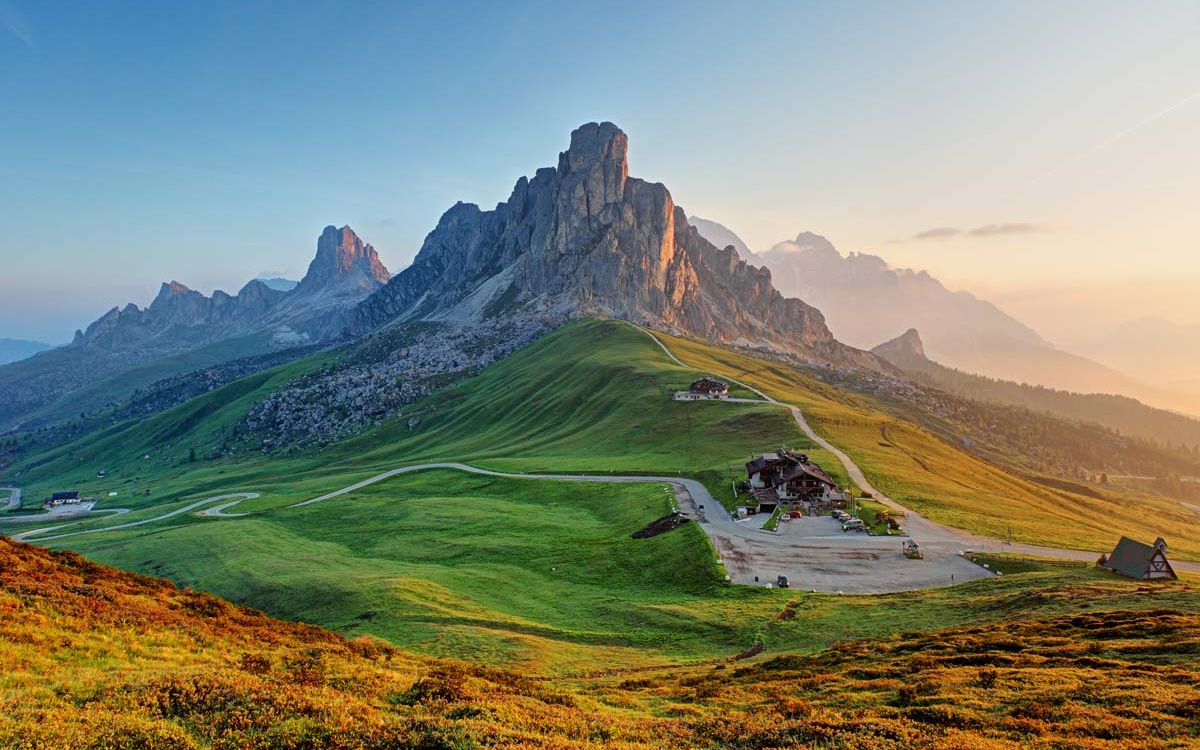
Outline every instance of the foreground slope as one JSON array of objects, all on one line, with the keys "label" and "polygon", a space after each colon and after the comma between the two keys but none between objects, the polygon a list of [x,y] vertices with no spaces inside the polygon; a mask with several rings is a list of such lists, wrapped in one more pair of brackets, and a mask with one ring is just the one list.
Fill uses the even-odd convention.
[{"label": "foreground slope", "polygon": [[[1078,587],[1064,603],[1073,613],[1004,623],[840,642],[832,649],[739,665],[727,660],[688,669],[661,669],[548,682],[510,671],[428,660],[367,639],[350,641],[315,627],[284,623],[163,581],[121,573],[78,557],[0,541],[0,745],[15,748],[301,748],[462,750],[466,748],[773,748],[813,746],[840,748],[1170,748],[1195,746],[1200,617],[1171,610],[1089,612],[1098,594]],[[778,618],[785,627],[802,620],[807,607],[799,600]],[[1162,588],[1129,586],[1152,598]],[[1046,590],[1034,602],[1065,593]]]}]

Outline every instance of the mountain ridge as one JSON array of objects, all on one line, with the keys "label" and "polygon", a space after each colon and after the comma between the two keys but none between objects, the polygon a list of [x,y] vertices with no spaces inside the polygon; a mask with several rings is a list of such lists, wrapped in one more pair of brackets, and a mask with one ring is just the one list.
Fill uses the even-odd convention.
[{"label": "mountain ridge", "polygon": [[851,345],[869,349],[881,341],[893,339],[911,327],[919,330],[931,358],[952,368],[985,376],[1084,394],[1099,393],[1122,394],[1165,409],[1200,415],[1200,397],[1145,383],[1103,363],[1063,350],[994,304],[965,291],[952,291],[926,271],[892,267],[880,256],[857,252],[843,254],[822,235],[802,231],[795,239],[779,243],[754,258],[771,269],[776,284],[783,292],[804,298],[822,310],[834,335]]},{"label": "mountain ridge", "polygon": [[772,284],[770,270],[749,265],[732,249],[719,249],[693,229],[665,186],[629,176],[627,136],[615,124],[590,122],[572,132],[568,149],[560,153],[557,166],[538,169],[532,178],[519,177],[508,199],[489,211],[461,201],[446,211],[426,239],[412,264],[356,308],[350,329],[355,335],[406,320],[454,320],[466,322],[512,312],[573,318],[594,315],[612,317],[734,345],[785,351],[815,363],[887,369],[887,365],[869,354],[840,343],[831,334],[819,309],[799,299],[785,298]]},{"label": "mountain ridge", "polygon": [[10,338],[0,338],[0,365],[22,360],[44,351],[54,348],[54,345],[45,342]]},{"label": "mountain ridge", "polygon": [[891,363],[910,377],[948,392],[980,402],[1015,406],[1050,413],[1060,417],[1098,424],[1121,433],[1169,444],[1174,443],[1200,449],[1200,420],[1149,405],[1128,396],[1099,393],[1079,393],[976,375],[940,364],[926,356],[919,332],[915,329],[910,329],[900,336],[874,347],[872,352]]},{"label": "mountain ridge", "polygon": [[[350,309],[391,277],[371,245],[362,241],[349,226],[326,226],[317,241],[317,250],[304,278],[290,290],[277,289],[261,279],[252,279],[233,295],[219,289],[207,296],[176,280],[162,283],[155,298],[144,308],[132,303],[113,307],[82,330],[78,330],[70,344],[0,368],[0,430],[20,426],[26,416],[50,406],[65,397],[125,373],[160,363],[166,369],[159,377],[179,374],[179,367],[208,367],[228,360],[333,339],[345,329]],[[94,408],[105,405],[109,392],[103,389],[92,399],[85,398],[80,407]],[[144,383],[130,383],[126,392]]]}]

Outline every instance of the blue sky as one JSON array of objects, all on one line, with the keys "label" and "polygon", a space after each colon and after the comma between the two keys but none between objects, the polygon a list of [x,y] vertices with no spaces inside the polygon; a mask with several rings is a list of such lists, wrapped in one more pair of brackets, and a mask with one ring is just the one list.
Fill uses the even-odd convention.
[{"label": "blue sky", "polygon": [[[458,199],[489,205],[506,198],[516,177],[553,163],[573,127],[590,120],[615,120],[631,137],[631,174],[666,183],[688,212],[724,222],[759,250],[806,229],[828,234],[842,249],[875,252],[898,264],[924,267],[960,285],[1009,294],[1074,282],[1101,285],[1134,279],[1200,278],[1200,220],[1193,209],[1200,189],[1200,78],[1200,5],[1193,2],[1105,3],[631,3],[529,4],[40,2],[0,0],[0,218],[8,229],[0,243],[0,335],[61,340],[115,303],[147,302],[160,281],[174,278],[203,291],[235,288],[262,271],[302,274],[323,225],[349,223],[377,248],[393,272],[405,267],[440,214]],[[1031,224],[1030,232],[984,238],[967,232],[932,242],[910,239],[929,229]],[[1177,320],[1200,314],[1190,302],[1166,312]]]}]

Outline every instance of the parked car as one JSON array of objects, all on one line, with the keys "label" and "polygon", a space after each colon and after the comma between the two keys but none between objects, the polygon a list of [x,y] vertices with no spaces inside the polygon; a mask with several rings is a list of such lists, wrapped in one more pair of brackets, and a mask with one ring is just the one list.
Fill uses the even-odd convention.
[{"label": "parked car", "polygon": [[779,575],[777,578],[777,588],[789,588],[789,581],[787,576],[783,575]]}]

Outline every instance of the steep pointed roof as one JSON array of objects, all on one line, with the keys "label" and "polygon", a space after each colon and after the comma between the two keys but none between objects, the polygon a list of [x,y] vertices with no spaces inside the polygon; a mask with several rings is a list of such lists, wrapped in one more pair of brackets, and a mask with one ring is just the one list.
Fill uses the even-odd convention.
[{"label": "steep pointed roof", "polygon": [[[1146,578],[1151,566],[1151,562],[1155,555],[1161,552],[1165,558],[1166,543],[1161,537],[1157,539],[1154,544],[1147,544],[1122,536],[1111,554],[1103,566],[1128,577],[1140,580]],[[1167,565],[1172,577],[1176,577],[1168,561]]]}]

